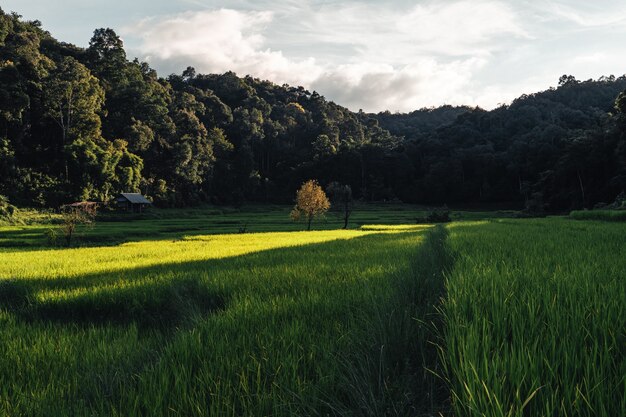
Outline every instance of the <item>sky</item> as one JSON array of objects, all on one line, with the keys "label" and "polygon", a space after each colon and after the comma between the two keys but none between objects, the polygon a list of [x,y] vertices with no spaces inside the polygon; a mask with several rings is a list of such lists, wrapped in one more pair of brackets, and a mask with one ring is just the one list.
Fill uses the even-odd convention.
[{"label": "sky", "polygon": [[324,0],[105,0],[0,0],[4,12],[15,11],[27,20],[39,20],[56,39],[86,47],[95,28],[110,27],[124,40],[127,55],[147,62],[163,76],[180,72],[192,65],[198,73],[221,73],[231,70],[241,76],[250,75],[280,84],[301,85],[353,110],[403,112],[445,104],[478,106],[489,109],[508,103],[518,96],[543,90],[556,85],[561,74],[570,74],[582,80],[626,73],[626,2],[622,0],[425,0],[351,1]]}]

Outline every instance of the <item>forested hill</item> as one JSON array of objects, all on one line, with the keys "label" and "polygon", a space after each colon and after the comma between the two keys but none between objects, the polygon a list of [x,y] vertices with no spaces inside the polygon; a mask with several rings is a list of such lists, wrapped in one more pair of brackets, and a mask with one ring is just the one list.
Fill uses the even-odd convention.
[{"label": "forested hill", "polygon": [[[626,144],[623,133],[624,98],[616,99],[626,88],[626,77],[602,77],[597,80],[578,81],[572,75],[559,78],[559,86],[534,94],[521,96],[510,104],[490,111],[474,108],[445,106],[435,109],[425,109],[407,114],[380,113],[376,115],[381,125],[393,134],[405,137],[405,151],[415,170],[413,186],[416,199],[433,202],[522,201],[533,209],[565,210],[576,207],[590,207],[599,202],[612,202],[626,187]],[[430,115],[436,116],[424,122],[423,118]],[[432,122],[443,122],[437,127]]]},{"label": "forested hill", "polygon": [[0,192],[19,204],[52,206],[78,199],[106,200],[119,191],[143,191],[161,204],[184,205],[202,201],[236,203],[245,200],[292,200],[293,191],[310,173],[311,162],[339,152],[351,151],[366,145],[392,149],[396,140],[376,125],[375,121],[359,116],[304,89],[277,85],[249,77],[241,78],[230,72],[222,75],[197,75],[191,67],[182,74],[161,78],[145,63],[127,60],[121,39],[110,29],[96,30],[87,50],[59,42],[41,28],[39,22],[22,22],[18,16],[2,13],[0,19]]},{"label": "forested hill", "polygon": [[233,73],[202,75],[189,68],[181,74],[161,78],[146,63],[127,59],[121,39],[110,29],[96,29],[87,49],[57,41],[36,22],[25,22],[17,15],[0,12],[0,193],[19,205],[55,206],[80,199],[107,200],[119,191],[141,191],[162,205],[187,205],[205,201],[228,204],[249,201],[291,202],[296,188],[306,179],[317,178],[324,186],[334,180],[351,186],[357,198],[427,203],[513,202],[540,209],[560,210],[611,201],[626,185],[626,147],[623,134],[622,106],[611,116],[617,95],[626,88],[626,78],[581,82],[564,76],[558,88],[522,98],[490,112],[463,107],[421,110],[405,115],[355,113],[301,87],[282,86]]},{"label": "forested hill", "polygon": [[413,111],[409,113],[392,113],[388,111],[382,112],[372,116],[378,120],[381,127],[393,133],[406,139],[413,139],[419,137],[424,134],[428,134],[440,127],[453,123],[458,116],[473,109],[467,106],[455,106],[445,105],[437,108],[425,108]]}]

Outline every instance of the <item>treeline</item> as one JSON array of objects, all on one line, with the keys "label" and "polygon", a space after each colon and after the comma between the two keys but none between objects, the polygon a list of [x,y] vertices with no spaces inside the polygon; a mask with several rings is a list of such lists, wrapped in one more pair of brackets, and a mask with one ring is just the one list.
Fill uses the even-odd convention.
[{"label": "treeline", "polygon": [[25,22],[17,15],[0,12],[0,193],[17,205],[56,206],[74,200],[109,200],[116,192],[143,192],[163,206],[184,206],[206,201],[221,204],[237,204],[247,201],[292,202],[295,191],[305,180],[316,178],[323,186],[334,181],[351,186],[355,198],[423,203],[468,203],[507,202],[554,210],[574,208],[612,200],[626,186],[623,110],[622,99],[614,112],[615,97],[626,88],[626,77],[580,82],[564,76],[558,88],[525,97],[490,112],[472,108],[443,106],[402,115],[355,113],[301,87],[280,86],[248,76],[241,78],[230,72],[219,75],[197,74],[193,68],[161,79],[147,63],[128,60],[120,38],[110,29],[96,29],[87,49],[55,40],[38,22]]},{"label": "treeline", "polygon": [[[521,96],[508,106],[502,106],[491,111],[445,106],[435,109],[425,109],[407,114],[378,113],[381,126],[392,133],[405,136],[404,151],[413,168],[409,193],[416,201],[435,202],[522,202],[532,211],[550,210],[558,211],[591,206],[601,202],[612,203],[619,193],[626,189],[626,153],[625,126],[626,98],[621,92],[626,89],[626,77],[602,77],[597,80],[578,81],[573,76],[562,76],[558,87],[534,94]],[[434,128],[427,120],[441,121],[441,125]]]},{"label": "treeline", "polygon": [[317,162],[337,153],[347,154],[360,167],[359,150],[364,146],[380,149],[391,148],[399,140],[377,126],[375,119],[357,115],[301,87],[280,86],[250,77],[241,78],[230,72],[220,75],[199,75],[190,67],[180,75],[161,78],[146,63],[128,60],[121,40],[111,29],[97,29],[86,49],[57,41],[36,22],[23,22],[18,15],[0,13],[0,193],[8,196],[12,202],[22,205],[56,206],[64,202],[83,199],[106,200],[119,191],[141,191],[164,205],[186,205],[198,202],[237,203],[247,200],[266,201],[291,201],[296,188],[313,174]]}]

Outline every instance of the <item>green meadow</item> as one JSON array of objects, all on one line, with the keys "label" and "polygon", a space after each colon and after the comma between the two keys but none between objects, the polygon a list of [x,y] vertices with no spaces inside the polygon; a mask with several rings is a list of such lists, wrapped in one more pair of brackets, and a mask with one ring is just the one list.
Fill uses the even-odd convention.
[{"label": "green meadow", "polygon": [[444,225],[416,224],[425,215],[422,208],[405,205],[357,206],[348,230],[340,230],[341,220],[331,214],[314,224],[315,231],[303,232],[303,225],[288,221],[289,207],[255,206],[239,209],[156,210],[139,218],[106,215],[91,228],[82,229],[73,247],[50,246],[46,230],[56,227],[54,216],[0,227],[0,416],[503,416],[626,416],[626,224],[564,218],[512,219],[512,213],[452,212],[454,222]]}]

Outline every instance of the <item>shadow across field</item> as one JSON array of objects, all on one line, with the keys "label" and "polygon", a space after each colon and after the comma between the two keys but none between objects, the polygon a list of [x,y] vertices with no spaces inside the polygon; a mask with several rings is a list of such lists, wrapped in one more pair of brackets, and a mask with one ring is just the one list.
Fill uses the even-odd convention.
[{"label": "shadow across field", "polygon": [[[255,271],[264,271],[265,276],[269,271],[282,268],[285,264],[296,270],[306,267],[311,253],[328,252],[327,261],[345,261],[346,256],[354,257],[355,253],[342,254],[341,250],[331,253],[327,246],[350,242],[355,239],[376,240],[377,245],[388,243],[410,233],[398,233],[385,235],[377,234],[311,244],[270,249],[224,258],[158,264],[119,271],[110,271],[63,278],[21,278],[0,280],[0,308],[11,312],[16,318],[25,322],[47,322],[59,324],[88,325],[126,325],[135,323],[142,328],[150,328],[164,330],[181,326],[197,318],[225,310],[233,293],[255,281]],[[242,276],[244,270],[252,282],[238,281],[216,281],[211,277],[218,273],[223,276]],[[360,261],[367,262],[364,256]]]},{"label": "shadow across field", "polygon": [[[229,410],[235,415],[432,415],[447,409],[447,388],[434,374],[441,374],[437,353],[437,305],[443,294],[443,269],[451,265],[444,228],[438,227],[419,232],[376,233],[345,239],[263,250],[230,257],[151,265],[115,271],[84,274],[75,277],[47,278],[43,272],[40,277],[0,280],[0,311],[7,311],[16,330],[13,341],[21,337],[17,329],[27,331],[33,341],[51,340],[45,351],[51,359],[47,372],[35,371],[23,381],[11,381],[15,393],[30,392],[41,386],[71,386],[66,398],[51,394],[41,398],[39,404],[58,415],[110,415],[111,410],[128,415],[169,415],[161,410],[178,409],[181,415],[193,415],[198,406],[222,416]],[[68,372],[60,365],[63,352],[80,352],[80,358],[67,362]],[[25,407],[22,415],[44,415]],[[205,394],[209,386],[216,391],[210,398]],[[62,345],[55,333],[64,334]],[[135,337],[135,330],[144,330],[140,337]],[[109,343],[110,334],[118,337]]]},{"label": "shadow across field", "polygon": [[369,313],[363,317],[362,329],[368,329],[350,349],[340,355],[341,373],[338,384],[324,397],[324,402],[329,406],[329,410],[307,409],[302,415],[363,416],[447,416],[450,409],[450,396],[440,361],[440,353],[442,346],[443,325],[439,309],[441,301],[445,296],[444,275],[454,267],[455,257],[447,245],[448,232],[442,225],[425,231],[424,238],[414,253],[407,273],[390,277],[390,283],[393,290],[384,302],[375,304]]},{"label": "shadow across field", "polygon": [[43,299],[37,295],[41,291],[50,291],[54,289],[59,291],[70,290],[72,286],[66,287],[57,284],[50,286],[36,286],[27,281],[7,280],[0,282],[0,308],[5,308],[18,318],[27,322],[52,322],[60,324],[99,325],[124,325],[135,323],[142,328],[155,328],[163,330],[179,326],[195,314],[205,315],[221,310],[225,307],[227,297],[204,286],[197,280],[187,278],[173,281],[166,284],[147,283],[119,288],[100,289],[96,286],[86,287],[76,295],[71,294]]},{"label": "shadow across field", "polygon": [[[179,210],[175,209],[161,210],[153,216],[106,215],[97,219],[94,227],[87,228],[80,226],[73,240],[72,247],[86,247],[115,246],[131,242],[155,241],[169,239],[175,240],[199,235],[302,231],[307,227],[302,223],[295,223],[289,220],[290,206],[251,206],[241,210],[211,209]],[[12,226],[4,229],[0,228],[0,250],[4,248],[24,251],[39,250],[43,248],[65,250],[64,239],[58,235],[56,244],[48,243],[47,234],[50,229],[57,230],[59,225],[45,224],[28,226]],[[351,218],[349,228],[357,229],[366,224],[415,224],[416,218],[423,217],[424,213],[423,208],[409,205],[364,205],[357,208]],[[338,213],[329,213],[326,217],[315,221],[313,228],[317,230],[326,230],[339,229],[344,225]]]},{"label": "shadow across field", "polygon": [[[295,232],[304,230],[302,224],[295,224],[281,220],[269,221],[258,224],[246,219],[234,220],[213,220],[209,222],[202,222],[195,219],[185,219],[177,224],[170,224],[166,221],[156,220],[137,220],[126,222],[104,222],[98,223],[92,228],[86,228],[81,225],[72,240],[71,248],[66,246],[64,237],[57,230],[56,243],[49,242],[46,234],[54,227],[46,226],[26,226],[20,230],[0,230],[0,250],[5,249],[27,252],[45,249],[61,251],[79,247],[102,247],[119,246],[127,243],[140,242],[155,242],[165,240],[176,241],[191,237],[210,235],[277,232]],[[315,225],[314,231],[340,229],[341,225],[337,222],[329,222]]]}]

